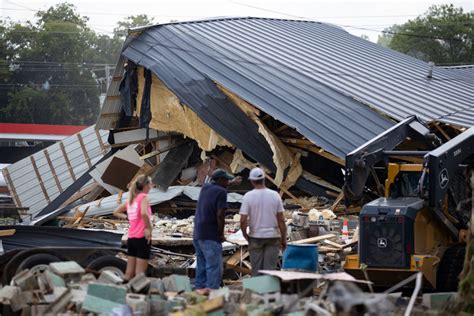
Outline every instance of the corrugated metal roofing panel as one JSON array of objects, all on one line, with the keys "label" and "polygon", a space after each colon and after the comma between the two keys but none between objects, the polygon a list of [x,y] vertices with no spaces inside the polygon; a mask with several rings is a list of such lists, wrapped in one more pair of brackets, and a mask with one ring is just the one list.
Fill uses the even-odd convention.
[{"label": "corrugated metal roofing panel", "polygon": [[453,66],[437,67],[439,68],[446,69],[450,70],[451,74],[456,77],[466,80],[470,81],[470,82],[474,83],[474,65],[459,65],[457,66]]},{"label": "corrugated metal roofing panel", "polygon": [[435,67],[432,80],[427,78],[429,67],[428,63],[380,46],[352,35],[337,27],[317,22],[256,18],[230,18],[217,20],[160,25],[146,29],[137,39],[131,41],[124,53],[127,57],[150,68],[157,63],[172,63],[177,67],[188,64],[271,115],[289,125],[297,128],[301,133],[333,153],[340,154],[374,136],[389,125],[378,116],[368,111],[366,107],[353,104],[347,99],[355,99],[399,121],[410,115],[417,115],[427,121],[438,120],[462,126],[474,126],[474,117],[468,114],[474,107],[474,85],[471,74],[466,70],[464,76],[456,75],[449,69]]},{"label": "corrugated metal roofing panel", "polygon": [[[292,32],[293,24],[314,25],[321,27],[320,23],[247,18],[218,20],[196,23],[169,24],[145,30],[143,34],[131,42],[123,53],[126,57],[152,70],[172,90],[181,98],[177,90],[182,90],[182,95],[200,91],[190,91],[185,72],[193,72],[192,76],[198,73],[215,81],[275,118],[292,127],[321,147],[339,156],[343,156],[350,151],[390,127],[392,123],[368,107],[348,96],[329,87],[316,78],[314,71],[310,66],[312,57],[320,52],[310,48],[309,53],[303,54],[303,46],[308,46],[307,38],[296,43],[291,43],[299,32],[305,32],[304,28]],[[174,87],[169,84],[167,77],[172,77],[176,72],[180,73],[180,86],[175,82]],[[279,34],[274,31],[278,23],[286,23],[286,34]],[[215,127],[217,122],[205,122],[224,137],[229,138]],[[197,114],[201,116],[199,104],[195,105],[184,102],[194,109]]]},{"label": "corrugated metal roofing panel", "polygon": [[[43,187],[48,195],[50,201],[54,200],[61,192],[57,184],[45,154],[47,152],[62,191],[74,183],[60,145],[62,143],[72,168],[75,177],[78,178],[89,169],[89,167],[79,141],[78,134],[65,138],[63,142],[56,143],[30,156],[10,165],[2,170],[7,179],[7,183],[11,193],[14,197],[17,206],[28,207],[31,214],[35,215],[47,205],[48,201],[43,191]],[[92,165],[106,154],[102,151],[94,125],[79,133],[82,137],[86,151],[91,161]],[[107,143],[108,132],[100,131],[99,134],[103,144]],[[30,157],[34,159],[40,178],[38,178]]]}]

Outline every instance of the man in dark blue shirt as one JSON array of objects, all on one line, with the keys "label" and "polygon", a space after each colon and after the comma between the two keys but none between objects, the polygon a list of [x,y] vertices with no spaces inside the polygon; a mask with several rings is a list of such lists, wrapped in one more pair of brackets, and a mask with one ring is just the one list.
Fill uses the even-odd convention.
[{"label": "man in dark blue shirt", "polygon": [[194,227],[193,242],[196,252],[197,261],[196,270],[195,288],[197,293],[206,294],[211,289],[216,289],[220,287],[223,272],[222,249],[222,243],[225,239],[224,235],[225,217],[225,211],[227,208],[227,187],[231,184],[237,184],[241,181],[240,177],[235,178],[225,171],[221,169],[217,169],[211,174],[212,182],[204,185],[201,189],[195,214]]}]

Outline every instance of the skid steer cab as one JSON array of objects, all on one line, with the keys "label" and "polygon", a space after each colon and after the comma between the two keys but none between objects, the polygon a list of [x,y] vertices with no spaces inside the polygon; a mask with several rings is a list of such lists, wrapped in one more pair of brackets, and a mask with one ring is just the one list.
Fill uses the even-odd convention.
[{"label": "skid steer cab", "polygon": [[[368,196],[377,195],[381,196],[362,206],[359,218],[359,237],[358,254],[347,256],[344,265],[344,270],[358,278],[364,278],[363,265],[370,280],[380,287],[389,287],[420,271],[423,273],[425,287],[443,291],[457,291],[458,277],[463,267],[466,231],[471,211],[471,190],[469,182],[474,153],[474,127],[443,144],[422,121],[415,117],[410,117],[348,154],[346,158],[346,176],[344,190],[346,204],[356,204]],[[405,148],[411,144],[418,148],[407,150],[393,150],[402,144]]]}]

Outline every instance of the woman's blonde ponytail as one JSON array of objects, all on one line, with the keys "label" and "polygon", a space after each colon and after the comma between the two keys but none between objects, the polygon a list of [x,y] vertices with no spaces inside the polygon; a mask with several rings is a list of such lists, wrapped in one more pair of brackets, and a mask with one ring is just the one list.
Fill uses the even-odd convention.
[{"label": "woman's blonde ponytail", "polygon": [[149,176],[145,175],[140,175],[130,184],[129,195],[129,204],[132,204],[137,195],[142,191],[147,184],[151,182],[151,180]]}]

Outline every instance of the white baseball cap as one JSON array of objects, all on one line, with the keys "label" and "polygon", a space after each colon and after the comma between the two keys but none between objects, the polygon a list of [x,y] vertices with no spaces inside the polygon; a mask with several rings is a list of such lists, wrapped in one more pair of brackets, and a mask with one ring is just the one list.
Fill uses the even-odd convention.
[{"label": "white baseball cap", "polygon": [[260,168],[254,168],[250,171],[249,176],[249,180],[261,180],[265,178],[265,174],[263,170]]}]

